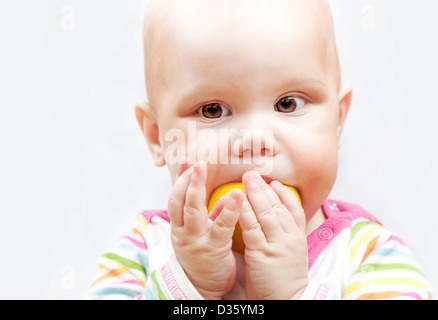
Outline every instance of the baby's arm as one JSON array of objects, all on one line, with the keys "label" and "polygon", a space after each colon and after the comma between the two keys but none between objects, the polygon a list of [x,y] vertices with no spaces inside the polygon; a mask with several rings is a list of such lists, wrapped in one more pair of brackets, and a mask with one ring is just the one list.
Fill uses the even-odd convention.
[{"label": "baby's arm", "polygon": [[87,299],[154,299],[152,292],[161,290],[157,277],[157,271],[150,274],[148,266],[148,252],[147,245],[145,241],[146,233],[149,223],[144,216],[138,214],[131,232],[121,237],[115,246],[105,252],[99,259],[99,269],[95,275],[94,280],[86,296]]},{"label": "baby's arm", "polygon": [[307,299],[336,299],[359,300],[376,300],[399,299],[422,300],[432,299],[432,288],[414,258],[411,252],[399,237],[391,233],[380,225],[372,221],[362,220],[353,224],[348,261],[351,270],[351,274],[342,297],[335,296],[329,288],[322,284],[314,281],[310,282],[302,298]]},{"label": "baby's arm", "polygon": [[[167,212],[159,211],[145,211],[137,216],[132,230],[129,234],[122,236],[114,246],[101,256],[99,263],[100,268],[96,274],[92,285],[86,296],[87,299],[130,300],[183,300],[198,300],[202,298],[189,280],[170,248],[170,244],[162,241],[161,236],[168,233],[169,228]],[[161,262],[150,261],[148,246],[154,247],[155,253],[161,255]]]},{"label": "baby's arm", "polygon": [[410,251],[399,237],[391,233],[380,225],[370,222],[360,222],[354,225],[352,229],[354,233],[351,243],[351,251],[349,261],[355,271],[352,276],[344,294],[344,299],[411,299],[420,300],[432,298],[432,289]]}]

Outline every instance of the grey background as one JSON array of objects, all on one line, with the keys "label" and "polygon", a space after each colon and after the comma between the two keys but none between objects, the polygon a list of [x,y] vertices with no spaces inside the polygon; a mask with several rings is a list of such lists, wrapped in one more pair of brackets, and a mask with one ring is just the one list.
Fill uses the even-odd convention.
[{"label": "grey background", "polygon": [[[165,208],[170,182],[166,168],[154,168],[132,111],[136,100],[145,98],[141,34],[142,17],[148,1],[142,0],[69,0],[0,0],[0,189],[1,193],[0,210],[0,299],[81,299],[86,291],[96,269],[99,255],[129,229],[136,214],[144,208]],[[438,289],[438,231],[438,213],[436,202],[438,170],[436,166],[438,156],[436,140],[438,135],[435,119],[438,115],[436,98],[438,66],[438,48],[436,40],[438,2],[431,0],[365,1],[332,0],[344,78],[355,90],[353,104],[342,140],[339,176],[331,197],[360,204],[377,216],[390,229],[402,237],[414,253],[434,287]]]}]

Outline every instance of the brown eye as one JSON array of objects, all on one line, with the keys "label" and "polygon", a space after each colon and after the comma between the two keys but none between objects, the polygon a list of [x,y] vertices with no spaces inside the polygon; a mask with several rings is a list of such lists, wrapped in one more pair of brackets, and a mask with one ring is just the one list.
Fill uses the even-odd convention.
[{"label": "brown eye", "polygon": [[224,116],[227,116],[229,113],[228,109],[227,109],[220,104],[218,103],[213,103],[204,106],[200,109],[200,113],[206,118],[211,119],[218,119]]},{"label": "brown eye", "polygon": [[303,99],[298,97],[289,96],[281,99],[276,103],[275,108],[276,111],[284,113],[291,113],[297,110],[297,109],[301,109],[306,103],[307,102]]}]

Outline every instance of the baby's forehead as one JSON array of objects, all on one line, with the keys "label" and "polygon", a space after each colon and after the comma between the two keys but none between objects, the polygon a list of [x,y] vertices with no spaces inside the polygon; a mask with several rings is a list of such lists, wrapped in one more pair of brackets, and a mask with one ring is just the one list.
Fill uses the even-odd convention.
[{"label": "baby's forehead", "polygon": [[214,19],[218,18],[219,13],[225,18],[235,16],[246,17],[254,13],[261,13],[275,20],[275,12],[281,11],[290,16],[290,21],[304,16],[313,21],[317,21],[321,25],[327,25],[329,30],[332,24],[330,7],[327,0],[150,0],[146,16],[146,21],[145,26],[160,29],[177,24],[181,27],[180,22],[184,27],[184,22],[189,22],[201,16],[212,16],[211,23],[215,23]]},{"label": "baby's forehead", "polygon": [[[274,37],[290,37],[290,41],[285,45],[294,45],[293,41],[298,39],[315,42],[315,50],[323,50],[322,55],[331,57],[326,60],[333,66],[336,73],[340,73],[330,8],[326,0],[151,0],[145,19],[145,39],[146,71],[153,80],[161,76],[154,71],[163,69],[158,67],[172,50],[165,50],[167,43],[180,39],[193,39],[202,35],[204,41],[198,50],[208,49],[208,45],[215,45],[218,37],[243,40],[242,45],[250,38],[262,42]],[[185,46],[195,43],[187,41],[179,42],[179,46]],[[266,26],[266,31],[259,27]],[[276,26],[271,29],[267,26]],[[241,44],[235,41],[236,45]]]}]

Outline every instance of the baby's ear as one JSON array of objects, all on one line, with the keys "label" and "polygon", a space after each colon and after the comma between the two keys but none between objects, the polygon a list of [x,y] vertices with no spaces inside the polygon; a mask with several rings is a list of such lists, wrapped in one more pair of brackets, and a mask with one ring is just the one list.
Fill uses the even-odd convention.
[{"label": "baby's ear", "polygon": [[346,119],[351,105],[353,92],[352,87],[347,85],[343,85],[340,90],[339,93],[338,97],[339,107],[339,121],[337,134],[338,136],[338,149],[339,147],[339,143]]},{"label": "baby's ear", "polygon": [[159,129],[154,113],[150,104],[143,100],[139,100],[135,105],[135,112],[137,120],[148,145],[148,147],[154,160],[155,166],[163,166],[166,164],[165,161],[163,149],[159,137]]}]

